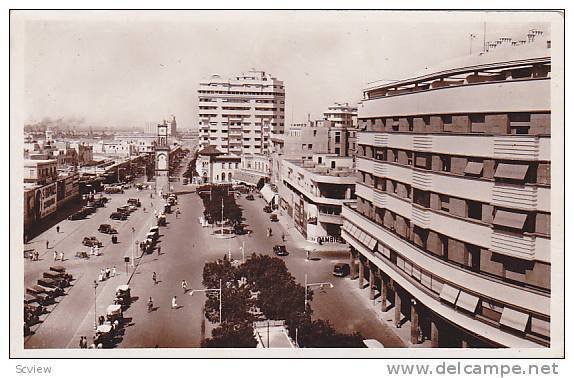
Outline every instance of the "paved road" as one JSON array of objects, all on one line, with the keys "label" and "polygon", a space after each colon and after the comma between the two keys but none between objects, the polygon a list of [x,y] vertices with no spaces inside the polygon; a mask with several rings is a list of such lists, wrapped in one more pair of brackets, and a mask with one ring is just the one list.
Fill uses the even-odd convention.
[{"label": "paved road", "polygon": [[[334,263],[347,260],[347,254],[322,252],[316,260],[307,261],[305,251],[295,246],[302,244],[278,223],[271,223],[263,210],[263,200],[248,201],[242,196],[238,201],[243,208],[248,230],[252,230],[251,235],[222,240],[211,235],[211,228],[202,228],[197,219],[204,208],[200,199],[195,193],[179,195],[178,206],[182,214],[177,219],[174,213],[168,215],[168,225],[160,229],[160,242],[161,252],[143,256],[129,282],[136,300],[123,314],[130,321],[116,347],[123,348],[162,347],[199,347],[203,334],[209,336],[212,325],[203,319],[202,308],[206,298],[203,294],[185,295],[180,287],[182,279],[186,280],[190,288],[203,289],[201,275],[205,262],[220,258],[230,251],[234,259],[241,259],[241,245],[245,246],[246,256],[252,252],[272,254],[273,244],[281,244],[281,234],[285,232],[290,255],[284,258],[291,273],[303,284],[306,272],[310,282],[333,281],[334,289],[316,290],[312,304],[315,318],[327,319],[341,332],[360,331],[364,337],[377,339],[388,347],[402,347],[403,343],[367,306],[349,287],[357,282],[331,276]],[[87,220],[62,222],[60,235],[51,229],[30,242],[32,246],[43,252],[40,262],[25,262],[25,283],[30,286],[52,263],[52,249],[45,251],[45,240],[49,239],[56,250],[65,250],[67,259],[63,264],[77,279],[70,290],[34,330],[35,334],[26,339],[25,348],[75,348],[81,334],[91,339],[93,333],[94,311],[94,295],[93,282],[100,268],[116,265],[120,275],[100,284],[97,289],[96,315],[104,314],[106,306],[112,302],[116,286],[126,282],[130,276],[125,274],[124,255],[131,255],[130,227],[136,228],[134,240],[143,239],[153,220],[153,212],[144,213],[141,208],[125,222],[109,221],[109,213],[129,197],[141,197],[143,206],[150,207],[149,191],[139,192],[132,190],[122,195],[111,195],[112,200],[105,209],[100,209]],[[71,257],[81,245],[82,237],[90,235],[101,236],[104,242],[103,255],[86,260]],[[112,245],[107,237],[95,231],[100,223],[113,223],[119,230],[120,244]],[[148,296],[154,297],[155,310],[148,314],[146,304]],[[178,309],[171,309],[171,298],[177,295]],[[270,226],[273,230],[273,236],[268,238],[265,231]],[[157,272],[159,283],[153,284],[152,273]],[[181,187],[174,183],[176,191]]]}]

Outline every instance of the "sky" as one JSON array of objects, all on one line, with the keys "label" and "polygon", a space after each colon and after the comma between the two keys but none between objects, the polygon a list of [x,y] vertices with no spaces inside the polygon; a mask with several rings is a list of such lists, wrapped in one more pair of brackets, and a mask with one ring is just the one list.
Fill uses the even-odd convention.
[{"label": "sky", "polygon": [[228,78],[253,68],[267,72],[284,81],[286,89],[286,124],[320,118],[326,107],[334,102],[358,103],[362,96],[362,90],[369,81],[401,79],[446,60],[471,53],[471,33],[474,53],[482,49],[482,42],[505,36],[521,40],[532,27],[550,33],[541,13],[351,11],[56,11],[32,12],[11,13],[11,69],[20,74],[11,76],[11,86],[21,93],[19,107],[26,122],[37,122],[47,117],[69,119],[96,127],[143,127],[175,115],[180,128],[196,128],[198,107],[197,92],[199,82],[214,73]]}]

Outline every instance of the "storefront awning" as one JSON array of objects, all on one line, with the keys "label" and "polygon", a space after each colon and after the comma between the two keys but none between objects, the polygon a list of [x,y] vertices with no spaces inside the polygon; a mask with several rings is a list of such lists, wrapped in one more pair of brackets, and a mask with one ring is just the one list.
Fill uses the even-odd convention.
[{"label": "storefront awning", "polygon": [[467,174],[480,175],[483,169],[483,163],[479,162],[468,162],[465,168],[464,173]]},{"label": "storefront awning", "polygon": [[454,305],[456,303],[460,290],[453,287],[447,284],[444,284],[440,293],[440,298]]},{"label": "storefront awning", "polygon": [[272,190],[270,185],[266,184],[260,191],[261,194],[267,203],[271,203],[276,194],[273,190]]},{"label": "storefront awning", "polygon": [[513,164],[499,163],[494,176],[496,178],[501,178],[517,180],[524,180],[528,169],[528,165],[524,164]]},{"label": "storefront awning", "polygon": [[519,331],[524,332],[529,319],[529,315],[506,307],[503,310],[502,315],[499,322],[502,325],[515,329]]},{"label": "storefront awning", "polygon": [[514,213],[501,210],[497,210],[494,217],[493,224],[495,225],[512,228],[514,229],[521,230],[523,229],[527,216],[526,214],[518,213]]},{"label": "storefront awning", "polygon": [[456,303],[456,306],[464,309],[472,313],[475,313],[479,301],[478,297],[465,292],[466,291],[460,291],[460,293],[458,299]]}]

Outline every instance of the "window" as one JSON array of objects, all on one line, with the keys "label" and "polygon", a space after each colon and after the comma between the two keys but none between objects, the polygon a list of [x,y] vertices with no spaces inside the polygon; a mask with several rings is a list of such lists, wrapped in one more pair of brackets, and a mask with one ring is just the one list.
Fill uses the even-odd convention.
[{"label": "window", "polygon": [[399,131],[399,119],[397,118],[393,118],[392,121],[392,130],[395,131]]},{"label": "window", "polygon": [[472,161],[468,161],[464,171],[464,174],[470,176],[480,177],[482,174],[483,168],[483,164],[482,162]]},{"label": "window", "polygon": [[440,156],[441,166],[441,171],[446,172],[450,172],[451,164],[451,160],[450,156],[448,156],[442,155],[444,156]]},{"label": "window", "polygon": [[471,132],[476,133],[484,133],[485,131],[485,116],[483,115],[471,115],[470,118],[471,128]]},{"label": "window", "polygon": [[519,164],[499,163],[497,166],[494,177],[497,179],[504,179],[513,180],[524,181],[529,167],[529,165],[525,164]]},{"label": "window", "polygon": [[336,162],[335,161],[331,161],[331,167],[333,170],[336,166]]},{"label": "window", "polygon": [[473,219],[480,220],[482,219],[482,205],[480,202],[469,200],[467,203],[468,213],[468,217]]},{"label": "window", "polygon": [[441,210],[449,213],[450,197],[446,195],[440,195],[439,193],[440,206]]},{"label": "window", "polygon": [[414,129],[413,122],[413,118],[411,117],[407,117],[408,126],[408,130],[412,132]]},{"label": "window", "polygon": [[317,130],[313,130],[313,136],[316,136],[317,134]]},{"label": "window", "polygon": [[407,151],[406,153],[407,157],[407,165],[412,166],[413,164],[413,153],[411,151]]},{"label": "window", "polygon": [[340,149],[341,148],[337,147],[335,149],[335,154],[340,154]]},{"label": "window", "polygon": [[510,113],[509,116],[509,134],[528,134],[530,129],[531,115],[528,113]]},{"label": "window", "polygon": [[394,162],[398,162],[398,151],[393,149],[392,151],[393,155],[393,160]]},{"label": "window", "polygon": [[441,118],[443,125],[443,131],[446,132],[451,132],[452,130],[452,116],[441,116]]},{"label": "window", "polygon": [[337,135],[335,137],[335,143],[340,143],[340,137],[341,136]]},{"label": "window", "polygon": [[508,228],[522,231],[526,222],[527,214],[522,213],[518,213],[501,210],[497,210],[494,217],[493,224],[497,226],[500,226],[504,228]]}]

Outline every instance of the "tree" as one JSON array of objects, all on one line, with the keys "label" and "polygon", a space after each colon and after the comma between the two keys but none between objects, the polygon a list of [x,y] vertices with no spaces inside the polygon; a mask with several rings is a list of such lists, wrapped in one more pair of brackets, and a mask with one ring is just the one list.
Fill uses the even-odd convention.
[{"label": "tree", "polygon": [[[300,347],[315,348],[361,348],[365,347],[363,343],[363,338],[360,333],[356,332],[351,334],[346,334],[337,332],[328,321],[320,319],[316,320],[311,320],[309,316],[300,320],[302,321],[296,324],[298,343]],[[289,331],[290,335],[294,333],[294,329],[290,327]]]},{"label": "tree", "polygon": [[212,331],[212,337],[204,340],[201,345],[202,347],[213,348],[255,348],[257,345],[257,341],[255,338],[251,322],[225,322],[224,323]]},{"label": "tree", "polygon": [[263,177],[261,177],[258,181],[256,185],[257,189],[260,190],[264,187],[265,183],[265,181]]}]

